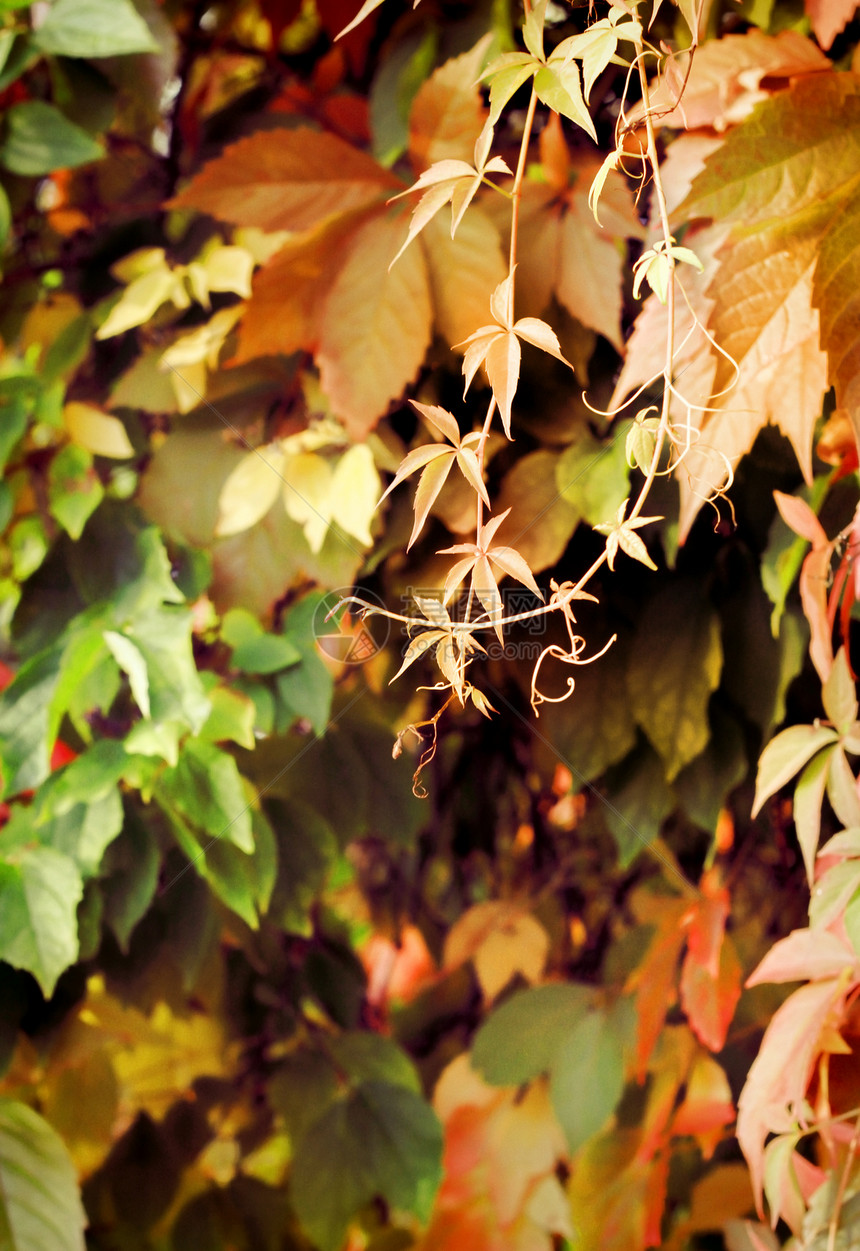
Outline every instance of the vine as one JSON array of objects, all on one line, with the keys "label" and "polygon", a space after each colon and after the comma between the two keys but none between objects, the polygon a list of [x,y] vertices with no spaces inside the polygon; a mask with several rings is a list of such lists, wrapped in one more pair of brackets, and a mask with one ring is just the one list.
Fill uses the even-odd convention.
[{"label": "vine", "polygon": [[[678,244],[672,232],[660,165],[646,61],[653,57],[660,69],[672,54],[648,44],[635,5],[612,4],[606,17],[595,21],[582,33],[565,38],[547,55],[544,48],[547,0],[525,1],[523,38],[527,51],[502,54],[485,67],[480,79],[489,85],[490,113],[475,146],[473,167],[462,161],[440,160],[425,171],[410,190],[424,193],[414,210],[407,237],[392,265],[442,208],[450,202],[452,239],[481,184],[510,200],[510,242],[507,274],[490,299],[494,322],[476,329],[461,345],[466,394],[482,365],[493,392],[480,428],[461,437],[457,420],[448,410],[412,401],[414,408],[441,442],[415,448],[406,455],[381,500],[415,472],[422,471],[413,503],[415,518],[408,548],[417,540],[455,462],[475,496],[475,539],[437,551],[457,558],[448,571],[441,598],[414,595],[419,618],[389,611],[354,595],[342,599],[332,612],[354,603],[363,616],[379,614],[406,627],[410,640],[396,678],[431,650],[442,679],[431,689],[451,692],[440,711],[427,721],[409,725],[396,741],[395,753],[400,755],[404,735],[431,729],[431,742],[421,755],[414,783],[435,752],[437,721],[455,698],[462,707],[469,701],[487,717],[495,710],[466,675],[471,663],[484,649],[476,635],[492,629],[501,642],[504,628],[560,613],[568,638],[568,647],[552,642],[538,655],[531,678],[531,706],[537,716],[541,704],[563,702],[573,694],[576,679],[568,675],[563,695],[549,696],[537,684],[546,659],[574,668],[601,658],[616,638],[586,657],[586,639],[575,631],[574,600],[596,598],[586,589],[605,563],[612,572],[618,552],[656,570],[638,530],[663,518],[642,513],[657,477],[680,469],[696,439],[688,415],[695,407],[676,385],[676,307],[679,291],[694,321],[679,348],[697,331],[735,367],[697,317],[676,272],[679,264],[704,269],[694,251]],[[606,536],[604,550],[577,580],[552,585],[547,603],[525,559],[515,548],[493,542],[510,509],[495,516],[485,483],[486,448],[498,414],[506,439],[511,440],[511,413],[518,386],[522,343],[529,343],[571,368],[550,325],[535,317],[515,318],[519,223],[524,179],[540,103],[597,139],[587,105],[597,76],[611,63],[628,66],[625,97],[634,72],[642,95],[636,119],[629,117],[622,97],[613,148],[596,175],[587,199],[598,226],[600,198],[610,171],[627,168],[629,137],[644,127],[645,141],[639,144],[638,194],[652,187],[658,239],[638,257],[633,267],[633,296],[638,299],[645,283],[667,309],[664,367],[618,408],[600,415],[613,419],[656,382],[662,384],[658,417],[649,417],[654,405],[638,411],[627,441],[628,461],[641,469],[644,479],[634,499],[622,500],[613,523],[593,527]],[[516,91],[531,82],[514,173],[500,156],[490,156],[496,124]],[[543,602],[532,609],[505,614],[497,577],[513,577]],[[448,606],[467,577],[469,585],[462,617],[452,619]],[[688,417],[679,429],[673,418],[673,399],[686,408]],[[618,54],[618,45],[633,44],[633,58],[626,62]],[[678,107],[692,62],[692,54],[673,106]],[[489,176],[510,176],[511,187],[503,187]],[[356,22],[376,5],[365,5]],[[731,485],[731,465],[726,458],[727,478]]]}]

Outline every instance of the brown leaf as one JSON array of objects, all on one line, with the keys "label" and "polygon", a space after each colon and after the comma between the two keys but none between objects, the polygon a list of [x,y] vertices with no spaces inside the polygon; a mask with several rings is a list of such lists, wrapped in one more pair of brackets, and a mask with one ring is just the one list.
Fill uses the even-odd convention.
[{"label": "brown leaf", "polygon": [[338,274],[325,299],[320,315],[320,338],[317,358],[323,390],[352,437],[362,439],[376,424],[392,400],[398,399],[417,373],[430,343],[432,311],[425,259],[420,249],[411,249],[393,270],[389,268],[401,235],[400,218],[387,216],[369,219],[353,234]]},{"label": "brown leaf", "polygon": [[323,219],[374,204],[402,184],[368,155],[329,133],[300,128],[258,132],[228,146],[221,155],[209,163],[168,205],[175,208],[193,208],[233,224],[258,227],[268,231],[302,231],[318,227]]},{"label": "brown leaf", "polygon": [[263,355],[288,354],[301,350],[312,350],[317,341],[319,312],[326,292],[337,272],[350,236],[362,219],[360,213],[331,220],[311,234],[306,233],[288,241],[254,276],[251,298],[246,307],[239,327],[238,348],[231,364],[240,364]]}]

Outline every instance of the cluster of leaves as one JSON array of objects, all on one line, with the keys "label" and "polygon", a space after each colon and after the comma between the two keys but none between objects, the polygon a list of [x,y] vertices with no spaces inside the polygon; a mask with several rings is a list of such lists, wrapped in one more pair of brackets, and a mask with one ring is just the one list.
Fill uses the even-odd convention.
[{"label": "cluster of leaves", "polygon": [[[399,7],[395,0],[230,0],[212,7],[185,0],[15,0],[0,7],[4,306],[0,321],[0,646],[0,998],[0,1244],[37,1250],[206,1247],[272,1251],[706,1248],[760,1251],[787,1230],[804,1251],[850,1246],[857,1205],[856,997],[860,979],[858,725],[851,657],[855,543],[857,77],[849,67],[854,3],[615,5],[599,13],[552,4]],[[418,801],[403,759],[416,750],[430,798]],[[700,508],[709,499],[727,520],[714,532]],[[769,982],[806,981],[783,1002]]]}]

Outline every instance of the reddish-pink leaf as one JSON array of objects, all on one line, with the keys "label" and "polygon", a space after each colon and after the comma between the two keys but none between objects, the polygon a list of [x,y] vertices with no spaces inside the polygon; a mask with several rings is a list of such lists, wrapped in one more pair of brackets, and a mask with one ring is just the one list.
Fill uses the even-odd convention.
[{"label": "reddish-pink leaf", "polygon": [[688,950],[682,969],[680,988],[681,1002],[692,1029],[701,1042],[715,1053],[722,1049],[741,991],[742,970],[732,940],[726,935],[720,948],[718,973],[715,977],[708,965],[698,961],[692,950]]},{"label": "reddish-pink leaf", "polygon": [[509,575],[529,588],[539,599],[543,600],[543,595],[538,586],[528,565],[521,555],[514,548],[504,546],[490,548],[487,554],[492,563],[505,574]]},{"label": "reddish-pink leaf", "polygon": [[822,547],[828,544],[827,536],[818,518],[806,501],[797,496],[793,496],[774,490],[773,495],[779,511],[784,521],[796,534],[812,543],[814,547]]},{"label": "reddish-pink leaf", "polygon": [[460,434],[458,424],[452,414],[439,406],[423,404],[411,399],[412,405],[425,419],[431,426],[456,447],[460,445]]},{"label": "reddish-pink leaf", "polygon": [[737,1138],[749,1166],[758,1208],[761,1213],[764,1144],[770,1132],[783,1132],[803,1099],[819,1052],[822,1033],[839,1025],[848,988],[841,977],[812,983],[794,992],[778,1009],[767,1028],[758,1054],[749,1072],[738,1106]]},{"label": "reddish-pink leaf", "polygon": [[835,978],[856,964],[856,955],[830,931],[799,929],[780,940],[771,948],[747,980],[746,985],[750,987],[763,983],[829,979]]}]

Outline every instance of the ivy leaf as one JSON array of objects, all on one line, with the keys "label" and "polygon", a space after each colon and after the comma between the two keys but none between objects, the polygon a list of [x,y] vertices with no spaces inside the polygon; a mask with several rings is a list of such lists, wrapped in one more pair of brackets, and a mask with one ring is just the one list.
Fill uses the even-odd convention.
[{"label": "ivy leaf", "polygon": [[434,1113],[420,1096],[403,1086],[368,1080],[330,1106],[303,1137],[291,1171],[291,1194],[299,1220],[321,1251],[339,1251],[350,1218],[379,1195],[391,1206],[411,1211],[426,1221],[441,1174],[442,1129]]},{"label": "ivy leaf", "polygon": [[144,21],[130,0],[55,0],[42,23],[33,33],[32,41],[39,50],[50,55],[89,58],[99,58],[158,51],[158,46]]},{"label": "ivy leaf", "polygon": [[84,1251],[84,1232],[87,1222],[79,1192],[75,1167],[61,1138],[47,1122],[28,1106],[12,1099],[2,1098],[0,1104],[0,1239],[10,1251]]},{"label": "ivy leaf", "polygon": [[[733,321],[736,330],[739,298],[747,301],[742,322],[753,327],[754,338],[777,335],[784,354],[801,355],[802,323],[810,324],[810,302],[821,311],[821,349],[827,353],[830,379],[837,384],[837,402],[845,408],[854,405],[860,343],[851,318],[845,318],[845,302],[855,298],[855,237],[850,223],[856,213],[855,190],[860,173],[860,78],[850,74],[830,74],[797,80],[787,90],[764,102],[747,121],[734,129],[694,181],[681,213],[707,216],[736,227],[728,243],[725,283],[718,274],[709,291],[716,302],[715,325],[719,339],[719,323]],[[827,379],[810,346],[805,349],[805,374],[791,379],[792,393],[803,396],[804,435],[790,433],[808,480],[812,474],[808,444]],[[769,266],[778,285],[775,304],[786,308],[775,318],[773,300],[764,293],[763,276]],[[778,145],[768,140],[778,134]]]},{"label": "ivy leaf", "polygon": [[796,833],[801,850],[809,884],[813,883],[815,872],[815,860],[819,842],[822,810],[832,753],[835,749],[834,743],[816,752],[803,768],[794,793],[793,812]]},{"label": "ivy leaf", "polygon": [[409,115],[409,157],[414,167],[421,171],[441,160],[456,159],[467,160],[473,155],[474,137],[483,128],[486,113],[476,84],[491,38],[488,33],[468,52],[446,61],[427,78],[415,95]]},{"label": "ivy leaf", "polygon": [[403,185],[370,157],[329,132],[319,132],[303,126],[295,129],[265,130],[227,146],[219,157],[210,162],[171,203],[171,207],[192,208],[233,224],[257,227],[266,231],[304,231],[317,228],[323,220],[377,203],[385,192]]},{"label": "ivy leaf", "polygon": [[249,800],[245,792],[235,760],[229,754],[202,740],[190,739],[185,745],[176,767],[164,771],[159,780],[157,791],[160,802],[176,809],[209,838],[229,841],[249,855],[254,851]]}]

